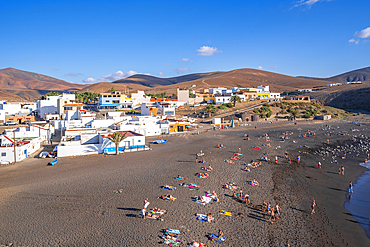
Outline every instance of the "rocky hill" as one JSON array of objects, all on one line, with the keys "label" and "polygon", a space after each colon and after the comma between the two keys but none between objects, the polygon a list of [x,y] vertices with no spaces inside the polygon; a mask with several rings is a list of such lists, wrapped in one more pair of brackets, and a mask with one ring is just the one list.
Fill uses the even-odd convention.
[{"label": "rocky hill", "polygon": [[1,89],[12,93],[21,97],[25,99],[34,99],[40,97],[41,95],[51,91],[68,92],[81,90],[85,85],[68,83],[68,82],[51,77],[35,73],[19,70],[12,68],[6,68],[0,70],[0,85]]}]

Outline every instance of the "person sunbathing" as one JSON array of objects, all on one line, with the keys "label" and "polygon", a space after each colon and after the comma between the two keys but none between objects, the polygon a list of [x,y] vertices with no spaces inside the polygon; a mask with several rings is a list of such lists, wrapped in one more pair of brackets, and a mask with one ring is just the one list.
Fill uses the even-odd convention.
[{"label": "person sunbathing", "polygon": [[175,190],[176,188],[177,187],[166,185],[164,185],[163,188],[166,189]]},{"label": "person sunbathing", "polygon": [[179,179],[181,179],[185,180],[186,178],[179,175],[176,177]]},{"label": "person sunbathing", "polygon": [[146,214],[147,219],[149,217],[150,218],[157,219],[160,217],[157,215],[152,214],[148,212]]},{"label": "person sunbathing", "polygon": [[211,222],[213,219],[214,221],[214,219],[211,214],[212,213],[208,213],[207,216],[207,222]]},{"label": "person sunbathing", "polygon": [[248,168],[248,164],[243,170],[247,172],[250,172],[250,169]]},{"label": "person sunbathing", "polygon": [[193,240],[190,244],[190,247],[208,247],[202,243],[194,241]]},{"label": "person sunbathing", "polygon": [[226,186],[224,187],[231,190],[240,189],[237,185],[231,183],[227,183],[223,186]]},{"label": "person sunbathing", "polygon": [[212,199],[216,200],[218,198],[217,195],[213,189],[212,196],[211,194]]},{"label": "person sunbathing", "polygon": [[220,230],[222,229],[220,229],[217,235],[219,239],[220,238],[223,236],[223,232]]},{"label": "person sunbathing", "polygon": [[204,160],[204,158],[199,162],[202,163],[206,163],[208,162]]},{"label": "person sunbathing", "polygon": [[259,186],[260,185],[254,178],[251,182],[251,185],[255,186]]},{"label": "person sunbathing", "polygon": [[213,171],[213,169],[210,164],[207,169],[207,171]]},{"label": "person sunbathing", "polygon": [[167,211],[166,210],[162,210],[160,209],[155,207],[152,211],[152,213],[167,213]]},{"label": "person sunbathing", "polygon": [[175,199],[172,195],[167,194],[165,195],[160,196],[161,199],[166,200],[175,201],[176,197]]}]

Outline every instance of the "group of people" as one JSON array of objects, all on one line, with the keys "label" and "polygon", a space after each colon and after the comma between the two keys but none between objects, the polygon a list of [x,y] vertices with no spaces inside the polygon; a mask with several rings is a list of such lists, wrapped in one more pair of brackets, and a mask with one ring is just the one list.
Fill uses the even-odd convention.
[{"label": "group of people", "polygon": [[267,212],[268,217],[269,215],[269,220],[271,223],[271,224],[275,222],[275,220],[280,218],[281,210],[281,209],[278,203],[273,207],[271,206],[271,202],[267,203],[264,201],[263,200],[262,207],[263,212]]}]

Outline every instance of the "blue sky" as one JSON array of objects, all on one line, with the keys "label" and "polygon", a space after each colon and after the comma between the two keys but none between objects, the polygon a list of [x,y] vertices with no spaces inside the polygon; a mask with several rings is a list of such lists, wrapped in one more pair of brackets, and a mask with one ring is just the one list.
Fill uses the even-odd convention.
[{"label": "blue sky", "polygon": [[370,42],[370,0],[335,0],[263,1],[198,1],[153,1],[81,1],[75,0],[35,1],[8,1],[0,0],[0,68],[10,67],[47,75],[75,83],[90,83],[102,81],[110,81],[138,73],[162,77],[169,77],[193,73],[215,71],[225,71],[242,68],[254,68],[294,76],[302,75],[320,77],[326,77],[369,66]]}]

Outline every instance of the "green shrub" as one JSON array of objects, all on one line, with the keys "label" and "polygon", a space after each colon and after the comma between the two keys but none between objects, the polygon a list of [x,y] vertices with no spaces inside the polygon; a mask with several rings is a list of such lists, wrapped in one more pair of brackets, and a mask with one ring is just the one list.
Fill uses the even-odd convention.
[{"label": "green shrub", "polygon": [[271,112],[267,112],[266,116],[267,118],[271,117]]},{"label": "green shrub", "polygon": [[227,106],[225,107],[232,108],[233,106],[233,104],[231,103],[227,103],[223,105]]},{"label": "green shrub", "polygon": [[218,108],[223,110],[225,109],[228,109],[228,107],[224,105],[222,105]]}]

